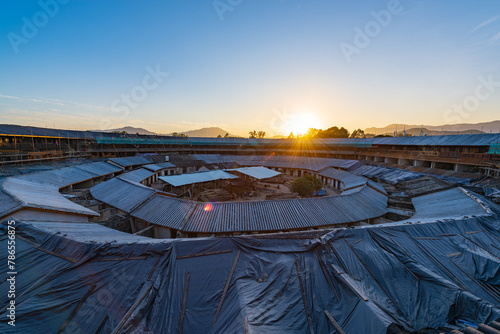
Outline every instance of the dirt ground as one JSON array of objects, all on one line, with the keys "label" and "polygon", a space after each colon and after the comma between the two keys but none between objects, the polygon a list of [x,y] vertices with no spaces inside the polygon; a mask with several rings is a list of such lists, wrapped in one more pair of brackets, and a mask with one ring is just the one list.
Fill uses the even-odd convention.
[{"label": "dirt ground", "polygon": [[[279,199],[287,199],[298,198],[297,194],[291,192],[290,187],[293,180],[297,178],[291,176],[285,175],[280,176],[286,181],[283,183],[260,181],[256,182],[256,190],[252,192],[247,193],[247,196],[237,197],[236,198],[237,201],[255,201]],[[332,196],[337,195],[341,192],[339,192],[326,186],[325,185],[325,189],[327,196]],[[208,190],[201,193],[202,197],[211,197],[215,190]],[[231,195],[225,191],[219,188],[216,192],[224,193],[229,196]],[[233,201],[232,197],[229,201]]]}]

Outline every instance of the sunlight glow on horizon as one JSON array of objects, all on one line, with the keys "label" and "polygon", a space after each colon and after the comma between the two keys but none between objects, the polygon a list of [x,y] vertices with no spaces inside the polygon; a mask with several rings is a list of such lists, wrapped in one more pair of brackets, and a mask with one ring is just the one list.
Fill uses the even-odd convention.
[{"label": "sunlight glow on horizon", "polygon": [[320,128],[321,126],[319,120],[311,113],[307,112],[303,112],[292,116],[292,119],[285,126],[284,132],[289,135],[292,131],[294,135],[303,135],[307,133],[310,128]]}]

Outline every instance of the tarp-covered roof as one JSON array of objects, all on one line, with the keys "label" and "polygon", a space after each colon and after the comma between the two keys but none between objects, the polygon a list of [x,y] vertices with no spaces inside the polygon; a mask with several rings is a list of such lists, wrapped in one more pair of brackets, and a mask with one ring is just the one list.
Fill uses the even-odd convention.
[{"label": "tarp-covered roof", "polygon": [[260,180],[263,179],[271,178],[281,174],[281,173],[267,168],[265,167],[260,166],[258,167],[245,167],[230,169],[226,169],[226,171],[233,171],[241,173]]},{"label": "tarp-covered roof", "polygon": [[[16,255],[17,270],[23,273],[16,277],[16,327],[7,325],[9,318],[5,315],[0,318],[2,333],[62,332],[75,333],[125,333],[136,332],[169,333],[314,333],[385,334],[389,326],[413,332],[425,328],[435,328],[437,333],[464,327],[463,322],[488,323],[500,317],[500,295],[499,291],[500,251],[496,246],[500,238],[498,217],[490,216],[443,223],[407,224],[399,226],[336,230],[324,235],[302,236],[275,235],[227,238],[155,240],[150,243],[136,242],[127,237],[122,241],[118,234],[115,242],[103,241],[89,242],[89,234],[103,233],[100,226],[89,224],[77,224],[70,235],[49,231],[40,224],[34,225],[16,222],[16,248],[24,250]],[[7,291],[9,283],[5,279],[0,284],[1,291]],[[6,250],[8,238],[1,237],[0,246]],[[5,236],[8,228],[3,223],[0,235]]]},{"label": "tarp-covered roof", "polygon": [[212,181],[227,179],[236,179],[237,177],[229,173],[219,170],[212,170],[214,171],[191,173],[178,175],[166,176],[158,177],[163,181],[170,184],[175,187],[181,186]]},{"label": "tarp-covered roof", "polygon": [[484,215],[489,213],[478,197],[464,189],[459,187],[446,190],[430,194],[412,198],[412,202],[417,213],[408,221],[422,221],[431,220],[433,221],[445,218],[461,218],[465,216],[475,216]]}]

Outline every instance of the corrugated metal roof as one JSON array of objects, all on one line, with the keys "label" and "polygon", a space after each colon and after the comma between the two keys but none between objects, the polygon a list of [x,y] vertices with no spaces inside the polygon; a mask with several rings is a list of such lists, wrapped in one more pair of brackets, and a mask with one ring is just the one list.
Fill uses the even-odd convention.
[{"label": "corrugated metal roof", "polygon": [[412,202],[417,213],[407,221],[434,221],[442,219],[459,219],[466,216],[470,217],[474,215],[484,215],[489,213],[474,199],[475,195],[469,196],[470,193],[462,188],[454,188],[430,194],[412,198]]},{"label": "corrugated metal roof", "polygon": [[367,184],[368,186],[373,188],[382,193],[387,195],[388,194],[383,185],[380,184],[374,181],[370,180],[368,180]]},{"label": "corrugated metal roof", "polygon": [[135,182],[141,182],[150,177],[156,174],[144,168],[141,168],[136,170],[122,174],[117,177],[123,180]]},{"label": "corrugated metal roof", "polygon": [[93,197],[98,200],[128,213],[129,213],[145,201],[158,192],[156,190],[145,186],[139,183],[125,181],[118,178],[114,178],[91,188],[90,191]]},{"label": "corrugated metal roof", "polygon": [[170,184],[175,187],[192,184],[212,181],[226,179],[236,179],[237,177],[224,171],[218,170],[212,171],[177,175],[169,176],[163,176],[159,178],[165,182]]},{"label": "corrugated metal roof", "polygon": [[353,188],[359,187],[364,185],[367,183],[367,179],[361,176],[356,175],[345,171],[333,168],[329,168],[319,173],[319,175],[329,178],[337,180],[343,183],[346,190]]},{"label": "corrugated metal roof", "polygon": [[146,157],[140,156],[135,156],[131,157],[126,157],[112,158],[107,161],[109,161],[114,163],[120,166],[124,167],[137,166],[141,165],[150,164],[151,162]]},{"label": "corrugated metal roof", "polygon": [[63,168],[35,173],[27,174],[20,176],[15,176],[18,178],[26,181],[52,185],[61,188],[70,185],[86,181],[92,179],[96,177],[96,175],[92,174],[85,170],[75,167],[66,167]]},{"label": "corrugated metal roof", "polygon": [[272,170],[265,167],[246,167],[230,169],[226,169],[226,171],[235,171],[252,177],[258,179],[265,179],[274,177],[281,174],[282,173],[278,172]]},{"label": "corrugated metal roof", "polygon": [[116,136],[116,134],[110,133],[106,133],[87,131],[78,131],[59,129],[42,128],[38,127],[26,126],[3,124],[0,124],[0,134],[5,135],[12,135],[35,136],[47,136],[52,137],[75,138],[94,138],[100,136]]},{"label": "corrugated metal roof", "polygon": [[[227,138],[214,138],[192,137],[186,138],[163,136],[128,135],[124,138],[114,133],[66,130],[4,124],[0,124],[0,134],[5,135],[44,136],[70,138],[94,138],[100,143],[127,143],[136,144],[140,143],[149,144],[199,145],[241,145],[264,146],[286,144],[290,144],[295,142],[294,140],[284,139]],[[328,147],[329,146],[368,147],[372,145],[419,145],[458,146],[487,146],[492,142],[500,142],[500,134],[460,134],[456,135],[428,136],[367,138],[363,139],[355,138],[322,138],[310,140],[311,144]]]},{"label": "corrugated metal roof", "polygon": [[25,174],[17,177],[27,181],[53,185],[59,188],[86,181],[98,177],[107,175],[121,171],[123,169],[104,162],[97,162],[88,164],[49,170],[35,173]]},{"label": "corrugated metal roof", "polygon": [[176,166],[170,162],[163,162],[165,163],[160,163],[145,165],[142,167],[155,172],[164,169],[171,168],[175,168]]},{"label": "corrugated metal roof", "polygon": [[197,204],[190,201],[177,199],[162,195],[155,195],[132,213],[133,216],[140,219],[151,223],[157,225],[167,226],[176,229],[181,229],[184,220],[190,211],[191,208]]},{"label": "corrugated metal roof", "polygon": [[225,161],[222,155],[218,154],[192,154],[193,157],[197,159],[205,162],[208,164],[216,164],[225,162]]},{"label": "corrugated metal roof", "polygon": [[207,203],[202,203],[170,198],[165,196],[155,196],[146,202],[142,206],[132,213],[132,216],[154,224],[190,232],[215,233],[254,231],[270,231],[289,230],[349,223],[378,217],[386,213],[387,197],[379,192],[369,187],[363,187],[351,195],[303,199],[211,203],[211,210],[206,210]]},{"label": "corrugated metal roof", "polygon": [[377,178],[391,184],[395,184],[402,181],[408,180],[415,179],[424,175],[425,174],[400,169],[369,165],[364,165],[351,171],[353,173],[357,175],[361,175],[370,178]]},{"label": "corrugated metal roof", "polygon": [[21,202],[23,207],[38,208],[79,214],[91,216],[99,216],[98,214],[65,198],[62,194],[60,194],[57,187],[49,185],[25,180],[18,177],[12,177],[5,180],[2,185],[3,189],[20,202]]},{"label": "corrugated metal roof", "polygon": [[257,155],[250,156],[228,155],[205,155],[194,155],[207,163],[218,163],[235,162],[242,166],[258,166],[284,168],[304,169],[305,170],[318,171],[330,167],[334,167],[344,169],[349,169],[356,165],[361,164],[356,160],[335,159],[323,158],[318,158],[298,156],[289,156],[271,155],[267,156]]},{"label": "corrugated metal roof", "polygon": [[498,142],[500,139],[500,134],[463,134],[461,135],[452,135],[430,136],[397,137],[386,137],[372,138],[371,140],[374,145],[384,145],[425,146],[488,146],[492,142]]},{"label": "corrugated metal roof", "polygon": [[122,171],[123,169],[113,165],[106,162],[95,162],[97,163],[93,163],[75,166],[74,168],[78,168],[79,169],[84,170],[96,176],[103,176]]}]

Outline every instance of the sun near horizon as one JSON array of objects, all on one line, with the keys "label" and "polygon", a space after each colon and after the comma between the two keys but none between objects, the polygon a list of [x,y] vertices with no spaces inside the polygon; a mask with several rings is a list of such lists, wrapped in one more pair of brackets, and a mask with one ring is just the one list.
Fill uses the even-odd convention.
[{"label": "sun near horizon", "polygon": [[321,128],[321,123],[317,117],[311,112],[302,112],[292,116],[290,120],[285,124],[283,130],[287,136],[291,133],[297,136],[298,135],[303,135],[307,133],[310,128]]}]

